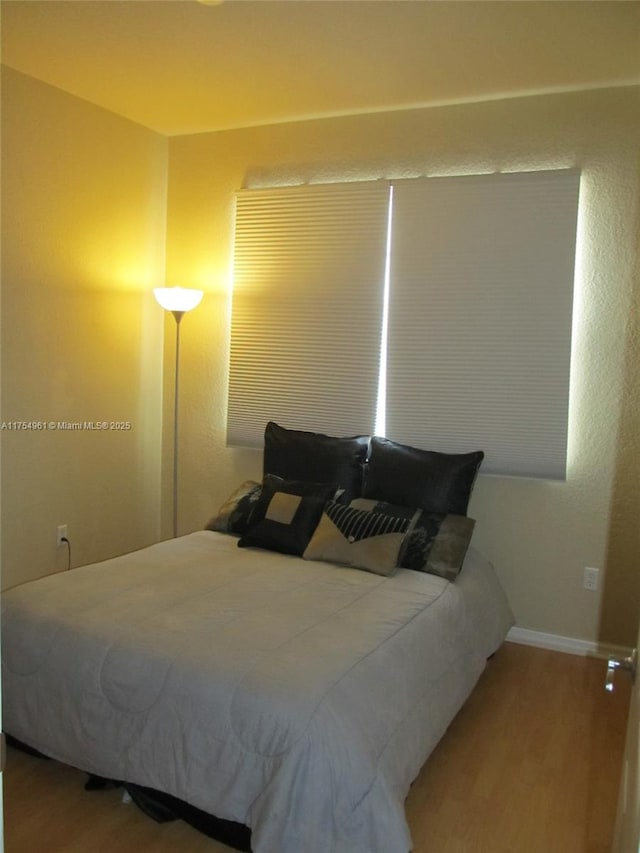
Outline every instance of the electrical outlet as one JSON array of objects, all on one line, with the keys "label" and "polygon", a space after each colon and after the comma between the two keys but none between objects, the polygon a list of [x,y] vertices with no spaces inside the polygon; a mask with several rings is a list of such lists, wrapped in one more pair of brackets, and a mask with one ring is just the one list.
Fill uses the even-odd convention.
[{"label": "electrical outlet", "polygon": [[61,546],[63,544],[63,540],[67,538],[67,524],[62,524],[57,527],[57,546]]},{"label": "electrical outlet", "polygon": [[584,569],[583,584],[584,588],[588,590],[594,591],[598,590],[599,584],[599,568],[585,567]]}]

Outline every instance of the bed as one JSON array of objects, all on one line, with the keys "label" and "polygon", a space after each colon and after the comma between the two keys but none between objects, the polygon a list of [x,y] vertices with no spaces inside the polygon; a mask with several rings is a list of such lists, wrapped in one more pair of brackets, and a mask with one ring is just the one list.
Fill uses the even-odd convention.
[{"label": "bed", "polygon": [[[337,559],[323,538],[308,551],[322,523],[339,528],[328,520],[326,495],[299,495],[297,514],[288,511],[291,493],[275,488],[277,511],[261,516],[269,538],[277,524],[291,529],[293,517],[309,528],[302,553],[263,547],[228,531],[238,520],[238,501],[217,516],[211,527],[122,556],[24,584],[3,594],[3,709],[5,730],[18,741],[50,757],[93,774],[164,792],[208,814],[249,827],[254,853],[408,853],[412,846],[403,806],[410,784],[477,682],[490,656],[498,649],[512,623],[512,614],[491,564],[468,543],[455,577],[393,565],[393,571],[381,570],[380,539],[407,540],[407,529],[376,535],[375,565],[364,570]],[[300,543],[288,528],[285,546],[299,550]],[[263,480],[253,511],[269,492]],[[358,503],[348,495],[355,513],[372,512]],[[346,537],[346,548],[360,542]],[[273,493],[265,505],[274,508]]]}]

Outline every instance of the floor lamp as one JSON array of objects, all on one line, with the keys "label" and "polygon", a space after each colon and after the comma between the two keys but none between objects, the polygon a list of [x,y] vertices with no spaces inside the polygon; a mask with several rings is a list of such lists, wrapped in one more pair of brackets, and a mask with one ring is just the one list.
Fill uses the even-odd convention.
[{"label": "floor lamp", "polygon": [[174,388],[174,430],[173,453],[173,536],[177,538],[178,518],[178,435],[179,413],[179,362],[180,340],[180,322],[185,313],[195,308],[202,301],[203,291],[179,287],[170,287],[168,288],[154,288],[154,294],[157,302],[166,310],[172,313],[176,321],[175,367]]}]

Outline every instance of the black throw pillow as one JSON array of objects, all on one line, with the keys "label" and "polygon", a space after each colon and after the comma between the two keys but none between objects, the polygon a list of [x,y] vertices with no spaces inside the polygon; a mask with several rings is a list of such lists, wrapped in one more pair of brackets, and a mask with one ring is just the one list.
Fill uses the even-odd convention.
[{"label": "black throw pillow", "polygon": [[274,475],[266,475],[263,480],[261,495],[252,513],[249,526],[238,542],[238,547],[257,547],[289,554],[302,555],[320,519],[326,502],[336,494],[336,485],[332,484],[285,480]]}]

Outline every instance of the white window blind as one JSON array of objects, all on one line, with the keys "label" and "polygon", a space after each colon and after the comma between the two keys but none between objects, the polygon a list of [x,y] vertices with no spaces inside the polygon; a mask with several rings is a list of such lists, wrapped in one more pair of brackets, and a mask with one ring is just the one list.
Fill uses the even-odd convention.
[{"label": "white window blind", "polygon": [[265,424],[271,419],[287,427],[344,435],[373,432],[378,381],[389,187],[384,181],[241,191],[237,196],[227,435],[227,444],[262,447]]},{"label": "white window blind", "polygon": [[486,451],[482,472],[557,478],[565,478],[572,308],[579,174],[572,170],[557,171],[405,180],[394,183],[394,204],[392,229],[386,413],[387,437],[413,446],[450,452]]}]

